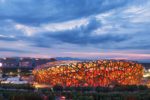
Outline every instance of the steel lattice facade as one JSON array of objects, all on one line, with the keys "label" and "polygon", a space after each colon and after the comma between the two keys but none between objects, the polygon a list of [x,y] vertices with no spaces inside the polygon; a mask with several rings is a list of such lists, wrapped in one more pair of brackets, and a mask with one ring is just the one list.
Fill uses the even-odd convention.
[{"label": "steel lattice facade", "polygon": [[53,86],[57,84],[60,84],[64,86],[95,86],[93,87],[100,86],[108,86],[111,84],[130,85],[136,85],[140,84],[141,80],[143,76],[143,68],[141,64],[138,64],[134,62],[126,61],[107,60],[99,60],[97,61],[81,62],[66,64],[48,67],[48,68],[39,69],[35,69],[33,72],[35,79],[36,82],[42,83],[49,84]]}]

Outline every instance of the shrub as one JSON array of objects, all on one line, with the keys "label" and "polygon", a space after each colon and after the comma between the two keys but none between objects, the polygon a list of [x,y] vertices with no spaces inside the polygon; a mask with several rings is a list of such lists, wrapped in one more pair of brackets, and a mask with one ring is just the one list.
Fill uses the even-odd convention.
[{"label": "shrub", "polygon": [[147,90],[149,88],[145,85],[139,85],[139,90]]},{"label": "shrub", "polygon": [[74,87],[65,87],[64,90],[67,91],[72,91],[76,88]]},{"label": "shrub", "polygon": [[58,91],[62,92],[63,90],[63,86],[59,85],[55,85],[53,88],[54,91]]},{"label": "shrub", "polygon": [[96,87],[95,90],[97,92],[110,92],[110,88],[106,87]]},{"label": "shrub", "polygon": [[78,100],[93,100],[93,97],[91,96],[80,96],[79,95]]},{"label": "shrub", "polygon": [[131,91],[129,92],[137,91],[138,90],[138,86],[134,85],[123,85],[121,86],[122,85],[114,87],[113,91]]},{"label": "shrub", "polygon": [[12,89],[24,89],[33,90],[34,88],[29,84],[0,84],[0,87],[7,89],[7,88]]}]

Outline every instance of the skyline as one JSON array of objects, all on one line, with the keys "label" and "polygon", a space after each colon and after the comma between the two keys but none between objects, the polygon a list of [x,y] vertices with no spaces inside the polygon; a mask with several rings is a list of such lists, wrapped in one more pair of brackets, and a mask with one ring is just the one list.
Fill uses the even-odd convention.
[{"label": "skyline", "polygon": [[114,0],[116,1],[108,0],[70,0],[39,0],[37,3],[37,0],[0,0],[0,57],[9,57],[13,56],[24,57],[85,57],[98,57],[110,59],[117,59],[150,60],[150,18],[150,12],[149,14],[150,6],[150,0]]}]

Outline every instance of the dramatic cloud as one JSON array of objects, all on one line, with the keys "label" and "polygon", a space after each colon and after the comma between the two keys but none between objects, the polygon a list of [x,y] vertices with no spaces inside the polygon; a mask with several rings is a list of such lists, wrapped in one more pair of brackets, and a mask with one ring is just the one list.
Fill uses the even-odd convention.
[{"label": "dramatic cloud", "polygon": [[37,3],[37,0],[20,0],[22,1],[16,0],[5,0],[5,2],[3,1],[4,2],[0,4],[0,9],[1,17],[0,15],[1,20],[10,19],[12,19],[20,23],[30,24],[34,25],[43,23],[44,22],[55,22],[66,21],[74,19],[83,17],[87,17],[93,15],[111,10],[116,8],[121,7],[127,4],[129,0],[119,0],[111,1],[111,3],[110,4],[110,0],[96,0],[92,1],[86,0],[79,1],[79,0],[43,0],[39,0]]},{"label": "dramatic cloud", "polygon": [[16,41],[16,39],[12,36],[0,35],[0,40],[7,41]]},{"label": "dramatic cloud", "polygon": [[[1,56],[5,56],[5,54],[12,56],[42,56],[46,57],[57,56],[75,56],[76,53],[67,53],[65,52],[77,52],[77,53],[84,52],[97,52],[114,54],[112,55],[102,55],[108,58],[113,58],[118,53],[113,53],[118,51],[123,53],[127,50],[126,55],[127,56],[119,54],[118,58],[130,58],[136,57],[131,54],[134,53],[143,59],[150,59],[145,54],[150,54],[150,12],[150,1],[148,0],[111,0],[37,0],[0,0],[0,50]],[[93,53],[92,53],[88,56],[97,56]]]},{"label": "dramatic cloud", "polygon": [[20,50],[16,49],[8,48],[0,48],[0,51],[3,52],[13,52],[17,53],[15,52],[22,53],[32,53],[34,52]]},{"label": "dramatic cloud", "polygon": [[56,39],[61,41],[62,42],[71,43],[81,45],[92,44],[96,44],[110,42],[120,42],[125,40],[128,39],[128,36],[120,35],[113,34],[109,34],[97,35],[99,36],[92,35],[92,32],[100,27],[101,27],[101,23],[95,20],[96,19],[91,19],[87,25],[85,26],[78,27],[74,29],[60,32],[58,32],[54,34],[55,33],[51,34],[47,34],[48,37],[51,37],[56,38]]}]

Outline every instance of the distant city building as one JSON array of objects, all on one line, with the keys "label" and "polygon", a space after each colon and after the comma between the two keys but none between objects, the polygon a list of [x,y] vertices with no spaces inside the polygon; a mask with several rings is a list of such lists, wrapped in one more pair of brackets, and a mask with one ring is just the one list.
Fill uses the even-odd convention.
[{"label": "distant city building", "polygon": [[146,70],[150,69],[150,63],[140,63],[144,66],[145,70]]},{"label": "distant city building", "polygon": [[48,62],[52,62],[57,60],[53,58],[31,58],[23,57],[19,58],[17,57],[13,57],[11,58],[0,58],[0,67],[5,68],[35,68],[35,67],[40,65],[45,64]]},{"label": "distant city building", "polygon": [[0,59],[1,67],[17,67],[18,65],[18,63],[17,59],[11,58],[2,58]]},{"label": "distant city building", "polygon": [[47,63],[50,62],[56,61],[57,60],[53,58],[49,58],[45,59],[39,58],[40,59],[35,59],[35,66],[39,66]]},{"label": "distant city building", "polygon": [[29,58],[20,58],[19,63],[19,67],[33,67],[33,59]]}]

